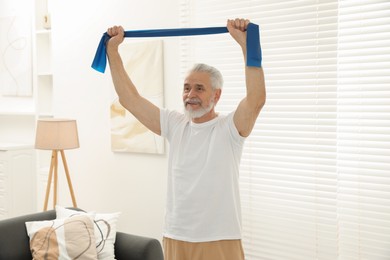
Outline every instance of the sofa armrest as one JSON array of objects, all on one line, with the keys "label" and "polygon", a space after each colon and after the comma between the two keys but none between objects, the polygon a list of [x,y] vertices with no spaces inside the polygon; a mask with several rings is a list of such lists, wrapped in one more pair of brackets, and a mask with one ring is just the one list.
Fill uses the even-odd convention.
[{"label": "sofa armrest", "polygon": [[26,215],[7,219],[0,221],[0,259],[16,259],[21,260],[28,259],[32,259],[29,243],[29,239],[26,227],[24,222],[31,221],[38,221],[51,219],[55,219],[56,215],[54,209],[49,211],[43,212]]},{"label": "sofa armrest", "polygon": [[115,255],[118,260],[164,260],[162,248],[160,242],[156,239],[139,236],[134,235],[120,232],[117,232],[116,236],[115,247]]}]

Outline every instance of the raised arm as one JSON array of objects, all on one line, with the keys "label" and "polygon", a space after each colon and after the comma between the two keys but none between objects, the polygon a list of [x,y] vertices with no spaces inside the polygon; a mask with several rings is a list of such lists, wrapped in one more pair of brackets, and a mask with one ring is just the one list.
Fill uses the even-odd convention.
[{"label": "raised arm", "polygon": [[[118,51],[120,45],[124,39],[124,29],[120,26],[115,26],[108,29],[107,32],[111,38],[109,40],[107,44],[107,53],[113,82],[117,93],[119,97],[119,101],[123,107],[131,113],[144,125],[153,132],[159,135],[161,134],[160,121],[160,109],[152,103],[140,95],[124,68],[122,60]],[[145,71],[145,77],[148,75]]]},{"label": "raised arm", "polygon": [[[263,69],[256,67],[249,67],[245,65],[246,88],[246,95],[240,102],[234,115],[234,122],[238,131],[241,136],[246,137],[250,134],[255,124],[257,118],[261,110],[265,103],[266,97],[265,83]],[[227,20],[227,27],[231,35],[241,47],[244,57],[245,64],[246,64],[246,29],[249,23],[249,20],[241,19]]]}]

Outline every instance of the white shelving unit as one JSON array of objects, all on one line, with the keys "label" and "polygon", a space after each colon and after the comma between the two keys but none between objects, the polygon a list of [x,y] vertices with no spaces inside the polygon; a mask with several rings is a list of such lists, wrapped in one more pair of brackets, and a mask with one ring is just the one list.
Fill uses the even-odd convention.
[{"label": "white shelving unit", "polygon": [[[34,65],[35,85],[34,90],[35,109],[36,119],[53,117],[53,85],[52,56],[52,32],[49,18],[49,22],[45,22],[50,16],[48,0],[35,0],[35,32],[34,51],[35,49]],[[37,180],[36,185],[37,210],[42,210],[46,187],[49,170],[51,155],[51,151],[36,150],[36,176]]]},{"label": "white shelving unit", "polygon": [[35,35],[34,48],[35,52],[34,63],[35,73],[34,71],[35,79],[35,90],[36,114],[37,118],[46,117],[52,117],[53,115],[52,107],[53,85],[52,60],[52,52],[51,27],[50,22],[44,22],[50,17],[48,5],[48,0],[35,0]]}]

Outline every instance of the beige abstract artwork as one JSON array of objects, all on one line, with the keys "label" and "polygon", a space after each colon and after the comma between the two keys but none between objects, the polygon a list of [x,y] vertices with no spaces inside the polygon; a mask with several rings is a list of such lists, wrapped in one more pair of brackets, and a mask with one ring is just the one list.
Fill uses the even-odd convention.
[{"label": "beige abstract artwork", "polygon": [[[125,68],[141,95],[159,107],[163,106],[164,99],[163,95],[164,91],[163,82],[164,82],[163,73],[163,44],[162,40],[155,40],[151,41],[126,43],[122,44],[120,50]],[[111,143],[112,151],[117,152],[128,152],[157,154],[164,154],[164,139],[150,131],[119,103],[118,98],[115,98],[110,107],[111,117]]]}]

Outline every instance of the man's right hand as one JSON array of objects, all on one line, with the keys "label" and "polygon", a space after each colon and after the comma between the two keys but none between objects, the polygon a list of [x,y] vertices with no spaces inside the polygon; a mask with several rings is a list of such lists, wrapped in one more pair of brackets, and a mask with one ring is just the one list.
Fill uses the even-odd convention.
[{"label": "man's right hand", "polygon": [[119,45],[123,42],[124,38],[124,30],[122,26],[114,26],[109,28],[108,28],[107,32],[110,37],[111,37],[107,43],[107,48],[111,48],[112,47],[117,49]]}]

